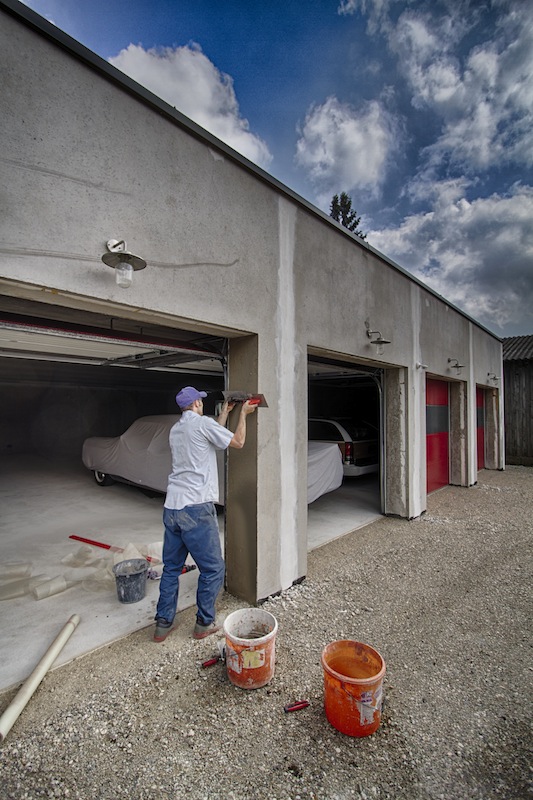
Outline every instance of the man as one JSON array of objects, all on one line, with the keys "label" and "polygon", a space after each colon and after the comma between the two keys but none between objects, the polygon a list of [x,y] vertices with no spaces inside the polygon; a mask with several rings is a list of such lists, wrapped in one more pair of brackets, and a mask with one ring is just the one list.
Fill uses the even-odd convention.
[{"label": "man", "polygon": [[208,395],[188,385],[177,394],[176,401],[183,413],[170,432],[169,439],[172,457],[172,467],[164,505],[163,520],[165,528],[163,548],[164,567],[161,580],[159,600],[156,611],[154,641],[163,642],[173,628],[177,605],[180,575],[189,552],[199,568],[197,596],[197,617],[193,635],[194,639],[202,639],[221,630],[215,619],[215,602],[224,580],[225,568],[221,550],[218,526],[214,503],[218,498],[218,477],[216,451],[231,447],[240,449],[244,446],[246,435],[246,417],[255,411],[255,406],[246,401],[242,405],[234,434],[225,427],[228,415],[235,405],[226,401],[217,420],[203,415],[203,399]]}]

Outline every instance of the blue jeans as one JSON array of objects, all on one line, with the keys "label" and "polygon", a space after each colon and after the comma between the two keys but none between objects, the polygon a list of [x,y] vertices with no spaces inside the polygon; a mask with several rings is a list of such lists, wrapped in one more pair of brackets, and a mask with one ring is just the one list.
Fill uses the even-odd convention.
[{"label": "blue jeans", "polygon": [[172,623],[176,613],[179,588],[179,578],[189,552],[199,568],[197,595],[197,621],[206,626],[215,620],[215,602],[224,581],[225,567],[222,555],[215,507],[213,503],[204,503],[185,507],[181,511],[164,508],[163,521],[165,528],[163,548],[163,558],[164,566],[160,584],[160,592],[155,619]]}]

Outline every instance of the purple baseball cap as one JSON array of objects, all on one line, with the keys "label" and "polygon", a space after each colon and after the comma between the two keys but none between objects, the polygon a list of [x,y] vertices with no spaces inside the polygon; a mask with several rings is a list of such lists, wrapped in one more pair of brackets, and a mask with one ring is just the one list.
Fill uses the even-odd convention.
[{"label": "purple baseball cap", "polygon": [[196,400],[207,397],[207,392],[199,391],[193,387],[187,386],[182,389],[176,396],[176,404],[182,409],[186,408]]}]

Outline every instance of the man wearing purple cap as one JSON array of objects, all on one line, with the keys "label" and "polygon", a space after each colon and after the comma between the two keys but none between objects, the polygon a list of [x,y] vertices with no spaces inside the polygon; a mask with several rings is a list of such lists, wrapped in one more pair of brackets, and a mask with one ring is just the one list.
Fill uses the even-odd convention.
[{"label": "man wearing purple cap", "polygon": [[244,446],[246,435],[246,417],[255,411],[255,406],[246,401],[242,405],[235,433],[225,427],[228,415],[235,405],[226,401],[217,420],[203,415],[203,399],[208,395],[188,385],[177,394],[176,401],[183,415],[171,429],[169,439],[172,456],[172,466],[164,505],[163,520],[165,528],[163,548],[164,567],[160,585],[160,593],[156,613],[155,642],[163,642],[172,630],[177,607],[180,575],[189,552],[199,568],[197,596],[197,617],[193,635],[194,639],[201,639],[220,630],[215,620],[215,602],[224,580],[225,568],[221,550],[215,503],[219,495],[216,451],[232,447],[240,449]]}]

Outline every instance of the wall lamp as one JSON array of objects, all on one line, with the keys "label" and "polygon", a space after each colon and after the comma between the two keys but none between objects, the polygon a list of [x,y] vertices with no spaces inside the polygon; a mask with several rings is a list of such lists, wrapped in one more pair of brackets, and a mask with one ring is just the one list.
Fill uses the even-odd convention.
[{"label": "wall lamp", "polygon": [[[367,330],[367,335],[371,340],[371,344],[380,345],[390,344],[391,342],[382,337],[382,335],[380,331]],[[372,339],[373,336],[377,336],[377,338],[373,340]]]},{"label": "wall lamp", "polygon": [[370,344],[376,345],[377,349],[377,354],[382,355],[384,351],[384,345],[392,343],[383,337],[380,331],[376,330],[370,330],[367,323],[367,335],[370,340]]},{"label": "wall lamp", "polygon": [[464,368],[464,365],[459,363],[458,359],[454,358],[448,358],[448,364],[450,364],[450,368],[455,368],[457,372],[457,374],[460,374],[461,369]]},{"label": "wall lamp", "polygon": [[106,245],[108,252],[101,256],[103,263],[115,270],[115,278],[117,286],[124,288],[131,286],[133,277],[133,272],[144,269],[147,265],[143,259],[127,251],[125,240],[118,240],[112,239],[107,241]]},{"label": "wall lamp", "polygon": [[384,351],[383,345],[392,343],[383,337],[380,331],[376,330],[370,330],[367,322],[367,337],[371,340],[370,344],[376,345],[378,355],[382,355]]}]

